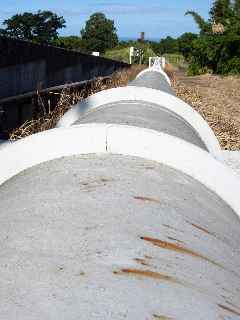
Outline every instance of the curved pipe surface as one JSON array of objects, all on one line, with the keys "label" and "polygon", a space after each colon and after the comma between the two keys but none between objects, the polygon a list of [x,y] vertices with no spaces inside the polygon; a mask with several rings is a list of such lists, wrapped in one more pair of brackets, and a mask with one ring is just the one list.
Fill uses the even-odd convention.
[{"label": "curved pipe surface", "polygon": [[152,67],[141,71],[137,76],[136,79],[137,79],[146,73],[154,71],[154,72],[158,72],[162,74],[165,78],[169,85],[170,87],[171,85],[171,81],[167,74],[165,73],[161,67]]},{"label": "curved pipe surface", "polygon": [[[66,319],[71,320],[84,319],[162,319],[166,318],[193,320],[225,318],[239,319],[239,249],[240,207],[238,197],[240,182],[232,172],[206,152],[180,139],[151,130],[125,126],[92,124],[64,129],[55,129],[20,140],[1,151],[0,184],[1,214],[0,234],[2,239],[0,272],[1,278],[1,297],[0,318],[9,320],[16,319],[43,319]],[[162,150],[157,149],[155,145],[162,145]],[[18,163],[13,159],[18,153]]]},{"label": "curved pipe surface", "polygon": [[[66,319],[70,320],[175,319],[197,320],[240,319],[240,254],[240,203],[239,199],[240,181],[234,172],[218,161],[220,149],[216,138],[206,122],[189,106],[169,92],[163,92],[164,86],[169,91],[168,81],[160,67],[156,65],[149,71],[143,72],[135,86],[108,90],[92,96],[68,112],[59,123],[59,128],[39,133],[18,141],[1,149],[0,184],[0,230],[1,250],[0,273],[1,281],[0,292],[1,298],[0,319],[13,320],[21,319],[38,320]],[[149,82],[152,75],[161,81],[155,84]],[[145,82],[155,89],[141,87]]]},{"label": "curved pipe surface", "polygon": [[176,95],[175,94],[169,83],[169,82],[166,77],[166,73],[165,75],[157,71],[153,70],[154,71],[150,71],[144,72],[140,75],[134,80],[129,83],[130,86],[143,87],[150,88],[163,91],[172,95]]},{"label": "curved pipe surface", "polygon": [[[158,162],[174,168],[191,176],[215,192],[229,204],[237,213],[240,217],[240,203],[237,195],[240,186],[240,182],[233,171],[213,158],[208,153],[193,145],[175,137],[151,130],[134,127],[112,124],[85,124],[68,128],[54,129],[39,133],[15,142],[15,143],[1,150],[0,184],[5,182],[17,174],[35,165],[58,158],[80,154],[85,154],[108,153],[139,157]],[[15,161],[14,154],[18,154],[18,162]],[[161,145],[162,149],[156,148],[156,145]]]},{"label": "curved pipe surface", "polygon": [[[116,88],[102,91],[93,95],[72,107],[63,117],[58,123],[56,127],[68,127],[75,123],[88,113],[90,111],[106,105],[112,105],[126,101],[139,102],[137,101],[145,102],[146,108],[149,104],[150,108],[152,104],[157,105],[167,111],[171,112],[181,119],[184,127],[184,122],[188,124],[200,138],[207,149],[217,160],[222,160],[219,143],[210,127],[206,122],[196,111],[183,101],[176,97],[161,91],[148,88],[134,87],[124,87],[120,88]],[[120,124],[129,124],[123,122]],[[161,122],[161,117],[158,121]],[[181,130],[178,131],[181,135]]]}]

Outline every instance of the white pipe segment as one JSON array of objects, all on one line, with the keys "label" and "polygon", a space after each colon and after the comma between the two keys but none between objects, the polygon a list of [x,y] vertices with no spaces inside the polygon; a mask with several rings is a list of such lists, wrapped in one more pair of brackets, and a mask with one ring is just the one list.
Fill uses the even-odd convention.
[{"label": "white pipe segment", "polygon": [[39,133],[6,145],[0,149],[0,242],[1,246],[0,265],[0,319],[9,320],[113,320],[137,320],[174,319],[195,320],[240,319],[240,178],[222,163],[219,143],[209,126],[200,115],[175,95],[161,69],[156,63],[153,69],[144,72],[127,87],[102,91],[82,101],[65,114],[58,124],[58,128]]},{"label": "white pipe segment", "polygon": [[171,81],[167,74],[165,73],[167,72],[162,71],[164,70],[160,68],[162,67],[158,67],[154,66],[152,67],[151,67],[147,69],[143,70],[137,75],[136,79],[137,79],[146,73],[151,72],[158,72],[164,76],[167,81],[167,82],[171,87]]},{"label": "white pipe segment", "polygon": [[193,128],[193,129],[201,139],[211,154],[218,160],[222,160],[221,151],[218,141],[213,132],[205,120],[196,111],[183,101],[176,97],[161,91],[148,88],[136,87],[121,87],[102,91],[93,95],[72,107],[63,117],[58,123],[56,127],[69,127],[90,111],[98,108],[104,105],[112,105],[120,101],[141,101],[145,102],[159,106],[174,114],[182,120],[183,124],[186,123]]},{"label": "white pipe segment", "polygon": [[[197,180],[216,193],[227,203],[233,208],[240,218],[240,202],[238,197],[238,193],[240,189],[240,181],[234,171],[214,159],[206,152],[195,146],[180,139],[152,130],[112,124],[93,124],[80,125],[68,128],[54,129],[39,133],[17,141],[1,151],[0,185],[21,172],[27,169],[44,162],[63,157],[82,154],[108,153],[139,157],[158,162],[166,165],[187,174]],[[18,162],[13,156],[18,154]],[[162,148],[155,148],[159,144]]]}]

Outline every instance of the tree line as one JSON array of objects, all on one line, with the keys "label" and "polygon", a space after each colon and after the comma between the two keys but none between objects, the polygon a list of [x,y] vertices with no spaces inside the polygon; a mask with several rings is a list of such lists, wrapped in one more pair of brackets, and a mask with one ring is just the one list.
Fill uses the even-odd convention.
[{"label": "tree line", "polygon": [[[203,19],[197,12],[187,10],[186,15],[191,15],[199,28],[199,33],[195,34],[188,32],[175,39],[169,36],[157,42],[146,41],[140,45],[151,49],[157,55],[162,55],[168,53],[181,53],[185,58],[189,66],[189,74],[195,75],[209,72],[221,74],[240,74],[240,0],[214,0],[209,12],[209,16],[208,20]],[[80,36],[59,37],[59,30],[66,27],[66,22],[63,17],[57,15],[50,11],[39,11],[35,13],[26,12],[22,14],[17,14],[3,22],[3,27],[0,31],[0,35],[3,35],[36,42],[50,44],[76,50],[97,51],[103,53],[110,49],[127,47],[137,43],[130,42],[123,42],[119,41],[116,28],[113,20],[107,19],[103,13],[95,13],[86,21],[86,25],[80,32]]]},{"label": "tree line", "polygon": [[157,54],[161,55],[165,53],[181,53],[185,58],[189,65],[188,72],[190,75],[194,75],[206,73],[225,74],[240,74],[240,0],[215,0],[209,12],[209,16],[208,20],[203,19],[197,12],[187,10],[186,15],[191,15],[199,28],[199,34],[186,33],[176,39],[169,37],[163,39],[158,43],[152,43],[152,48]]},{"label": "tree line", "polygon": [[113,20],[107,19],[103,13],[97,12],[90,16],[86,23],[85,27],[80,32],[80,37],[76,36],[62,37],[59,36],[59,30],[60,30],[66,27],[66,22],[64,18],[50,11],[39,11],[35,13],[26,12],[22,14],[17,14],[8,19],[4,20],[3,25],[4,28],[0,28],[0,35],[7,36],[23,40],[28,40],[37,43],[54,45],[71,49],[77,49],[89,51],[98,51],[103,53],[108,49],[114,48],[118,43],[118,38]]}]

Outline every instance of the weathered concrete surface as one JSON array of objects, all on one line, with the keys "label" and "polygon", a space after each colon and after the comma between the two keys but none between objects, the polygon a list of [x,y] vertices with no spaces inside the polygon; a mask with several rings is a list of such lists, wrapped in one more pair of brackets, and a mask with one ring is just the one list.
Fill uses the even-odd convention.
[{"label": "weathered concrete surface", "polygon": [[225,164],[232,168],[236,173],[240,175],[240,151],[223,151],[223,157]]},{"label": "weathered concrete surface", "polygon": [[100,319],[174,319],[240,319],[240,280],[239,276],[240,260],[239,250],[240,242],[239,232],[240,224],[232,210],[217,196],[195,180],[179,172],[157,163],[136,158],[110,155],[91,155],[66,158],[42,164],[25,171],[0,186],[0,230],[1,252],[0,275],[0,319],[9,320],[21,319],[26,320],[55,319],[59,320]]},{"label": "weathered concrete surface", "polygon": [[122,124],[151,129],[169,134],[201,147],[202,149],[207,150],[205,145],[195,130],[186,122],[176,114],[157,105],[148,102],[140,101],[120,101],[116,103],[107,104],[95,109],[90,110],[77,121],[73,124],[94,123]]},{"label": "weathered concrete surface", "polygon": [[129,83],[130,86],[144,87],[149,88],[155,89],[163,91],[172,95],[176,95],[175,94],[173,90],[162,73],[155,71],[148,71],[150,72],[146,72],[141,75],[134,80]]}]

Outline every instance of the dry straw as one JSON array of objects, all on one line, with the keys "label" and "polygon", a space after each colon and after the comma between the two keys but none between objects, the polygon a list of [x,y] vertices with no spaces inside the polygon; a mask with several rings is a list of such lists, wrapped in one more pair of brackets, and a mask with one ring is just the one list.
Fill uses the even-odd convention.
[{"label": "dry straw", "polygon": [[89,84],[82,88],[77,88],[73,89],[66,85],[63,90],[59,93],[52,93],[50,94],[60,95],[57,103],[55,107],[50,106],[50,100],[43,99],[40,92],[37,92],[37,105],[38,113],[35,119],[26,122],[18,128],[13,130],[10,135],[10,140],[15,140],[31,135],[35,133],[40,132],[54,128],[63,115],[75,104],[87,97],[91,95],[100,91],[116,87],[126,86],[129,81],[133,80],[140,71],[145,67],[136,65],[129,69],[125,69],[117,72],[112,75],[112,77],[107,80],[102,79],[104,78],[99,78],[93,83]]}]

